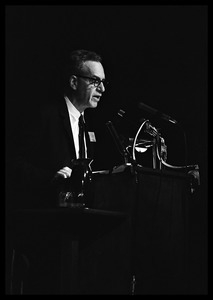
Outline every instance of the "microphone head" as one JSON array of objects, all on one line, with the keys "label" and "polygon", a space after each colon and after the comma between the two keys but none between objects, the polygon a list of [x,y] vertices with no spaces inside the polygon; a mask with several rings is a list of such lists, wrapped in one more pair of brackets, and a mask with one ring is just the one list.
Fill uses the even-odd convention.
[{"label": "microphone head", "polygon": [[123,109],[119,109],[118,114],[117,112],[118,116],[119,116],[123,118],[124,116],[125,118],[125,113],[126,113]]}]

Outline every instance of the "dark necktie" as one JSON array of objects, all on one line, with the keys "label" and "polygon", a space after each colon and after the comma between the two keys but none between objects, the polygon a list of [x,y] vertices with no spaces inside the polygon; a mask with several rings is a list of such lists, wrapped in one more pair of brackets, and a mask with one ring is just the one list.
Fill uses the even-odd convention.
[{"label": "dark necktie", "polygon": [[81,113],[81,116],[79,118],[79,158],[85,158],[85,147],[84,140],[85,124],[83,119],[83,115]]}]

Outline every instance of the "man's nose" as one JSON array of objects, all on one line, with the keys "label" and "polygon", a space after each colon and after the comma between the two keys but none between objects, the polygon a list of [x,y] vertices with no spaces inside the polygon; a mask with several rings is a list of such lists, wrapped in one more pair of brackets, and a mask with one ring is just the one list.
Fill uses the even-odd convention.
[{"label": "man's nose", "polygon": [[105,87],[103,82],[102,81],[98,87],[98,91],[99,89],[102,93],[103,92],[105,91]]}]

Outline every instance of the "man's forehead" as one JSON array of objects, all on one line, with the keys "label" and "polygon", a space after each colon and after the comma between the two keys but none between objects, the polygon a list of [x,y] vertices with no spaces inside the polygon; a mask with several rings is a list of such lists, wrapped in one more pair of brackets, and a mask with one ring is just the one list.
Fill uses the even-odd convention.
[{"label": "man's forehead", "polygon": [[87,61],[83,63],[83,67],[82,70],[88,74],[93,74],[99,76],[104,76],[104,70],[102,64],[100,62],[92,61]]}]

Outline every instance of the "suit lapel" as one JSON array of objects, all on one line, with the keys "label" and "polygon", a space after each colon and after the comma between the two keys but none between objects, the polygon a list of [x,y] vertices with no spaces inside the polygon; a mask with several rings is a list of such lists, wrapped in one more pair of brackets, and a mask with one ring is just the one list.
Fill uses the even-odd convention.
[{"label": "suit lapel", "polygon": [[72,148],[75,149],[73,136],[72,132],[71,127],[69,116],[68,110],[66,104],[65,100],[63,101],[61,101],[60,106],[60,113],[64,127],[66,131],[72,145]]},{"label": "suit lapel", "polygon": [[85,123],[85,135],[86,139],[87,151],[87,157],[90,158],[93,156],[92,153],[91,145],[88,133],[87,126]]}]

